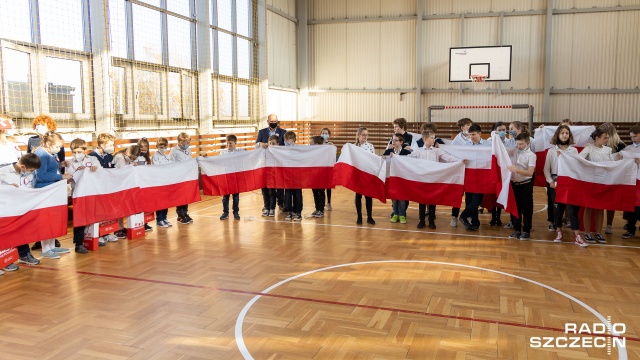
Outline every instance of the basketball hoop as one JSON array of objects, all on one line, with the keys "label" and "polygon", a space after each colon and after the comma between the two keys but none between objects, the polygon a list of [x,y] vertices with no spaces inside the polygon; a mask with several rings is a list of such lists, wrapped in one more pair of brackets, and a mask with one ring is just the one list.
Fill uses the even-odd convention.
[{"label": "basketball hoop", "polygon": [[477,89],[481,89],[483,84],[482,84],[487,78],[487,76],[485,75],[470,75],[471,81],[473,84],[474,89],[479,90]]}]

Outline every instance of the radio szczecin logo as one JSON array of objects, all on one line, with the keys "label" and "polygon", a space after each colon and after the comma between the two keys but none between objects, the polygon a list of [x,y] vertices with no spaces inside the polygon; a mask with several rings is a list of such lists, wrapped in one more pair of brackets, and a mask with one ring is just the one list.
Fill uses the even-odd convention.
[{"label": "radio szczecin logo", "polygon": [[606,348],[608,354],[611,354],[612,347],[618,348],[622,347],[626,347],[626,338],[622,336],[626,331],[626,325],[623,323],[611,323],[609,316],[608,324],[600,323],[580,323],[566,323],[564,327],[565,336],[556,336],[534,337],[530,337],[530,348]]}]

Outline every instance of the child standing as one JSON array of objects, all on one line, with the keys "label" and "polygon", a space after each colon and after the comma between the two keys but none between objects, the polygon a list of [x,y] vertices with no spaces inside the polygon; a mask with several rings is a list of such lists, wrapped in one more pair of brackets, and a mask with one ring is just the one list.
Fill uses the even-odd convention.
[{"label": "child standing", "polygon": [[[382,156],[383,160],[387,156],[392,157],[395,155],[401,156],[405,156],[411,154],[410,150],[402,148],[405,141],[404,138],[404,134],[396,133],[393,137],[392,141],[393,143],[393,147],[385,151]],[[402,224],[406,224],[406,200],[392,200],[393,212],[390,221],[394,223],[398,222],[398,221]]]},{"label": "child standing", "polygon": [[[153,165],[172,163],[171,158],[167,154],[168,140],[163,137],[157,139],[156,146],[157,150],[152,157],[151,161]],[[167,228],[173,226],[167,219],[168,209],[156,210],[156,223],[158,227]]]},{"label": "child standing", "polygon": [[[140,147],[137,145],[132,145],[128,147],[123,149],[122,149],[115,154],[113,158],[113,163],[116,169],[123,168],[129,166],[131,167],[138,166],[138,158],[140,155]],[[119,239],[126,239],[126,231],[124,225],[124,218],[118,219],[119,228],[120,229],[113,234]]]},{"label": "child standing", "polygon": [[[477,193],[465,192],[465,208],[460,215],[460,222],[465,226],[468,231],[478,231],[480,224],[478,215],[479,213],[478,208],[482,203],[484,197],[484,193]],[[491,146],[491,140],[483,140],[481,127],[477,124],[472,124],[468,129],[468,136],[469,142],[465,142],[464,144],[470,146]],[[456,209],[452,209],[452,215]]]},{"label": "child standing", "polygon": [[[498,135],[503,144],[506,144],[507,140],[506,136],[507,132],[507,126],[501,121],[499,121],[494,124],[492,131]],[[492,218],[489,225],[492,226],[502,226],[503,224],[500,219],[501,215],[501,211],[502,209],[501,205],[496,204],[491,211],[492,213]]]},{"label": "child standing", "polygon": [[529,240],[532,225],[533,205],[533,175],[535,171],[536,160],[536,156],[530,149],[530,139],[528,133],[524,132],[516,136],[516,149],[512,152],[511,161],[513,165],[509,166],[511,173],[511,184],[516,203],[518,210],[518,218],[511,214],[511,221],[514,231],[509,237],[510,239],[518,238],[521,240]]},{"label": "child standing", "polygon": [[550,142],[555,146],[548,150],[543,172],[546,180],[549,185],[548,196],[553,203],[552,208],[553,211],[554,227],[558,233],[553,242],[563,242],[563,234],[562,230],[563,224],[563,216],[566,208],[569,214],[571,229],[574,233],[576,244],[582,247],[587,247],[588,245],[580,235],[578,214],[579,210],[579,206],[559,203],[555,201],[555,191],[557,184],[557,179],[558,157],[564,155],[578,155],[577,151],[572,145],[574,141],[570,128],[566,125],[559,125]]},{"label": "child standing", "polygon": [[[325,200],[325,189],[312,189],[314,199],[315,207],[315,211],[311,213],[311,217],[320,218],[324,216]],[[324,145],[324,138],[321,136],[312,136],[310,143],[311,146],[318,145]],[[331,191],[328,188],[327,191]],[[330,207],[330,203],[328,206]]]},{"label": "child standing", "polygon": [[452,145],[471,145],[472,142],[469,133],[469,129],[473,123],[471,119],[467,118],[463,118],[457,121],[457,125],[460,131],[452,141]]},{"label": "child standing", "polygon": [[[229,154],[244,151],[244,149],[239,149],[236,147],[237,143],[237,137],[232,134],[226,137],[227,148],[222,150],[219,155]],[[233,200],[232,208],[233,214],[235,220],[240,220],[239,211],[239,193],[235,193],[237,194],[232,194]],[[223,213],[220,218],[220,220],[227,220],[229,213],[229,201],[230,195],[223,195],[222,201],[223,207]]]},{"label": "child standing", "polygon": [[[85,140],[78,138],[70,142],[70,148],[72,152],[72,159],[65,161],[66,166],[65,173],[72,175],[77,171],[81,171],[88,168],[92,171],[97,171],[99,162],[98,159],[92,156],[87,156],[86,153],[87,148]],[[89,251],[83,246],[85,226],[81,226],[79,227],[74,227],[73,240],[75,247],[75,253],[85,254]],[[69,196],[72,197],[75,186],[75,182],[73,178],[69,179],[70,191]]]},{"label": "child standing", "polygon": [[[192,159],[192,154],[190,148],[190,137],[186,132],[181,132],[177,138],[178,142],[178,146],[171,149],[169,156],[174,162],[188,161]],[[186,205],[181,205],[176,207],[176,211],[178,216],[177,222],[184,225],[193,223],[193,219],[188,215],[188,204]]]},{"label": "child standing", "polygon": [[[321,136],[323,140],[323,144],[328,145],[333,145],[333,143],[329,141],[329,140],[331,133],[330,129],[326,128],[322,128],[320,137]],[[326,190],[326,206],[323,207],[328,211],[332,211],[331,200],[332,189],[328,188]]]},{"label": "child standing", "polygon": [[[459,162],[460,159],[450,155],[442,150],[435,147],[436,142],[435,132],[428,130],[424,130],[422,133],[422,139],[423,147],[420,148],[412,153],[409,157],[418,158],[438,162],[452,163],[453,162]],[[416,228],[421,229],[425,227],[425,220],[427,209],[427,204],[419,204],[419,222]],[[429,229],[436,229],[435,221],[436,215],[436,205],[428,205],[429,223]]]},{"label": "child standing", "polygon": [[[636,206],[633,212],[624,212],[624,217],[627,220],[626,231],[622,236],[623,239],[626,239],[634,237],[636,232],[636,225],[637,221],[640,216],[640,207]],[[632,152],[636,153],[640,152],[640,126],[636,125],[630,129],[630,136],[632,143],[628,146],[623,149],[623,151],[628,152]]]},{"label": "child standing", "polygon": [[[357,131],[356,141],[355,145],[371,153],[375,154],[375,149],[373,145],[367,141],[368,137],[368,130],[364,127],[360,127]],[[361,225],[362,223],[362,194],[356,193],[355,196],[355,203],[357,214],[357,219],[356,224]],[[365,196],[365,203],[367,214],[367,223],[375,226],[375,222],[372,216],[372,198],[368,196]]]},{"label": "child standing", "polygon": [[[88,155],[97,158],[102,168],[114,168],[113,159],[115,136],[107,133],[102,133],[97,136],[97,147]],[[120,235],[121,239],[126,237],[125,232],[117,231],[113,234],[109,234],[99,238],[99,246],[104,246],[108,240],[108,242],[117,242]]]},{"label": "child standing", "polygon": [[[285,189],[285,211],[287,214],[285,220],[302,221],[301,213],[303,208],[303,204],[302,189]],[[295,146],[296,139],[296,135],[293,131],[289,131],[284,134],[285,146]]]},{"label": "child standing", "polygon": [[[60,169],[60,165],[55,157],[62,147],[64,142],[61,136],[56,133],[47,133],[42,138],[41,145],[33,152],[39,157],[41,162],[41,167],[35,173],[34,188],[42,188],[52,184],[58,181],[71,179],[71,175],[67,174],[61,174]],[[55,247],[55,239],[49,239],[47,240],[41,240],[41,251],[43,257],[53,259],[59,259],[61,253],[70,253],[69,249],[60,247],[58,248]]]}]

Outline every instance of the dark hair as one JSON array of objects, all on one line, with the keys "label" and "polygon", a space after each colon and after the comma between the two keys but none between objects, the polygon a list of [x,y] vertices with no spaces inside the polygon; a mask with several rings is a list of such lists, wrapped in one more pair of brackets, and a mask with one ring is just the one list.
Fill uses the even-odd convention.
[{"label": "dark hair", "polygon": [[403,118],[398,118],[394,120],[393,121],[392,123],[397,125],[401,128],[406,131],[407,127],[407,120]]},{"label": "dark hair", "polygon": [[35,154],[33,153],[28,153],[26,154],[21,156],[18,161],[18,164],[23,165],[28,169],[39,169],[41,166],[41,161],[39,157]]},{"label": "dark hair", "polygon": [[516,141],[520,140],[528,142],[530,142],[530,138],[529,133],[525,132],[522,132],[516,136],[515,139]]},{"label": "dark hair", "polygon": [[80,138],[75,138],[77,139],[72,140],[70,144],[70,148],[72,151],[78,148],[85,150],[87,149],[86,142],[86,141]]},{"label": "dark hair", "polygon": [[157,139],[156,144],[156,148],[161,145],[169,146],[168,145],[168,140],[166,139],[167,138],[161,137]]},{"label": "dark hair", "polygon": [[472,125],[473,123],[473,121],[471,119],[467,118],[463,118],[459,120],[458,119],[457,124],[458,128],[462,128],[464,126],[468,125]]},{"label": "dark hair", "polygon": [[640,134],[640,125],[634,125],[634,126],[630,128],[629,132],[635,134]]},{"label": "dark hair", "polygon": [[567,123],[570,125],[572,125],[573,124],[571,120],[567,118],[565,119],[563,119],[560,123],[560,124]]},{"label": "dark hair", "polygon": [[269,141],[273,140],[279,141],[279,135],[271,135],[270,137],[269,135],[268,141],[271,142]]},{"label": "dark hair", "polygon": [[138,157],[140,154],[140,146],[138,145],[131,145],[131,146],[124,148],[118,151],[116,154],[121,154],[125,155],[125,153],[129,152],[130,155]]},{"label": "dark hair", "polygon": [[435,134],[437,131],[437,126],[433,123],[424,123],[421,127],[420,131],[421,131],[422,134],[422,131],[426,130],[430,130],[434,132]]},{"label": "dark hair", "polygon": [[330,129],[325,127],[326,128],[322,128],[321,131],[321,133],[326,130],[330,136],[331,134],[331,133]]},{"label": "dark hair", "polygon": [[400,140],[400,141],[404,142],[405,137],[403,136],[405,135],[398,133],[396,133],[392,136],[399,138]]},{"label": "dark hair", "polygon": [[592,133],[590,137],[594,140],[599,137],[607,133],[606,131],[601,128],[595,128],[597,129],[593,132]]},{"label": "dark hair", "polygon": [[569,144],[574,144],[574,139],[572,133],[570,129],[567,125],[559,125],[554,134],[550,142],[553,146],[558,144],[560,132],[564,129],[566,129],[569,133]]},{"label": "dark hair", "polygon": [[510,123],[523,133],[529,133],[529,131],[528,126],[524,124],[520,121],[514,121]]},{"label": "dark hair", "polygon": [[323,145],[324,143],[324,138],[323,140],[322,136],[312,136],[311,139],[312,143],[316,145]]},{"label": "dark hair", "polygon": [[365,127],[359,127],[356,134],[356,143],[354,143],[358,146],[360,145],[359,136],[361,135],[362,131],[367,131],[369,130]]},{"label": "dark hair", "polygon": [[145,159],[145,163],[149,165],[151,164],[151,160],[149,155],[150,145],[148,139],[145,137],[142,138],[137,141],[137,144],[140,148],[145,147],[147,148],[147,152],[143,155],[141,150],[140,152],[140,156],[141,156]]},{"label": "dark hair", "polygon": [[472,124],[469,129],[468,132],[471,133],[471,132],[480,133],[482,132],[481,126],[478,124]]},{"label": "dark hair", "polygon": [[284,134],[284,138],[287,139],[291,139],[296,140],[296,134],[292,131],[288,131]]},{"label": "dark hair", "polygon": [[423,138],[424,137],[427,138],[431,136],[432,134],[435,138],[435,132],[431,130],[423,130],[421,134]]},{"label": "dark hair", "polygon": [[231,134],[226,136],[226,142],[237,142],[237,137],[235,135]]},{"label": "dark hair", "polygon": [[492,131],[495,131],[498,127],[502,126],[506,126],[505,122],[499,121],[495,123],[494,124],[492,128]]}]

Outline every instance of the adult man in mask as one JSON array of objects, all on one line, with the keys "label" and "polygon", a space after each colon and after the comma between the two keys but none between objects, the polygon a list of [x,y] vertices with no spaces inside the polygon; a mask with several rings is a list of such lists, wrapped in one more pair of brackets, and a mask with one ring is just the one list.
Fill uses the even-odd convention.
[{"label": "adult man in mask", "polygon": [[[266,149],[268,146],[270,136],[277,135],[279,138],[278,142],[280,146],[284,146],[284,135],[287,131],[279,127],[279,123],[277,115],[273,114],[269,114],[267,121],[268,127],[259,130],[256,142],[256,148],[261,147]],[[262,216],[275,216],[275,212],[270,210],[270,191],[276,190],[277,203],[281,211],[282,211],[284,200],[284,193],[283,189],[270,189],[266,188],[262,188],[263,201],[264,205],[262,211]]]}]

